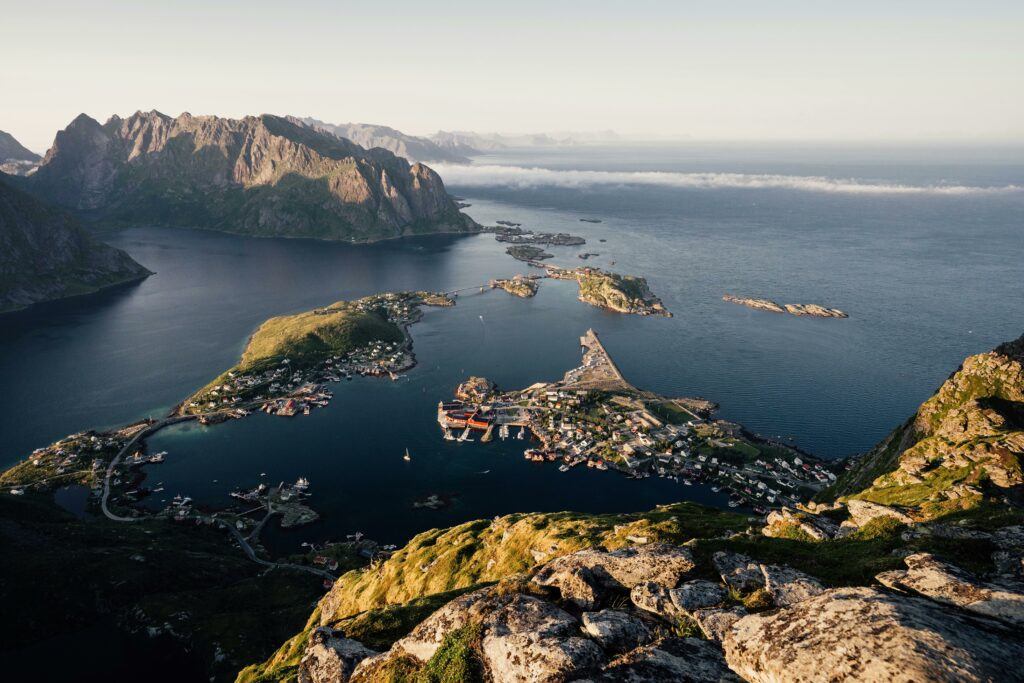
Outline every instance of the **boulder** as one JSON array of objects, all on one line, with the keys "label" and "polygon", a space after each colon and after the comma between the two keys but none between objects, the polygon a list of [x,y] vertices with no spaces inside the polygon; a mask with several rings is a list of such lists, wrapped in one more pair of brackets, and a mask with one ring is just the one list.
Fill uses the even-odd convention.
[{"label": "boulder", "polygon": [[311,636],[299,665],[297,676],[298,683],[347,683],[359,663],[369,657],[376,656],[377,652],[366,647],[357,641],[342,637],[340,633],[328,628],[322,627],[315,630]]},{"label": "boulder", "polygon": [[676,606],[671,597],[670,590],[661,585],[654,582],[647,582],[635,586],[630,593],[630,598],[633,604],[638,608],[669,621],[674,621],[684,613]]},{"label": "boulder", "polygon": [[698,609],[690,615],[707,639],[716,642],[721,642],[729,628],[740,619],[747,615],[748,611],[742,605],[728,608]]},{"label": "boulder", "polygon": [[894,519],[900,523],[908,525],[913,523],[914,521],[911,517],[891,507],[869,501],[854,499],[847,500],[847,507],[851,520],[859,527],[876,518],[882,517],[886,517]]},{"label": "boulder", "polygon": [[762,528],[762,534],[771,537],[782,537],[786,528],[795,527],[814,540],[823,540],[835,538],[840,532],[840,526],[830,519],[802,511],[795,511],[786,507],[770,511],[766,518],[766,526]]},{"label": "boulder", "polygon": [[848,680],[871,681],[933,681],[942,682],[1020,680],[1020,663],[1024,648],[1014,631],[998,622],[967,614],[918,597],[897,595],[873,588],[843,588],[830,590],[788,608],[771,613],[750,615],[736,622],[726,634],[723,643],[727,662],[732,670],[753,683],[807,682]]},{"label": "boulder", "polygon": [[614,660],[599,673],[573,680],[615,683],[661,683],[667,681],[687,683],[709,682],[732,683],[741,681],[727,667],[720,648],[709,642],[694,638],[667,638],[657,643],[641,647]]},{"label": "boulder", "polygon": [[516,633],[507,635],[490,635],[484,637],[482,645],[483,659],[494,683],[553,683],[565,680],[575,672],[600,666],[605,660],[603,652],[593,641],[580,637],[558,637],[546,636],[536,633]]},{"label": "boulder", "polygon": [[780,607],[786,607],[797,603],[819,594],[824,591],[824,586],[816,579],[804,573],[788,567],[776,565],[762,565],[761,569],[765,580],[765,588],[776,605]]},{"label": "boulder", "polygon": [[485,635],[506,635],[520,633],[531,633],[541,636],[565,636],[578,631],[578,622],[570,615],[551,603],[529,596],[516,593],[501,594],[490,587],[456,598],[439,609],[413,629],[410,634],[396,643],[393,649],[401,651],[421,661],[427,661],[432,657],[448,634],[470,623],[480,624]]},{"label": "boulder", "polygon": [[651,544],[636,548],[632,547],[610,552],[595,550],[586,550],[556,558],[541,568],[532,579],[537,585],[558,587],[564,599],[571,600],[584,609],[592,609],[600,602],[604,592],[610,589],[629,590],[641,583],[653,581],[668,588],[676,586],[695,566],[690,549],[661,544]]},{"label": "boulder", "polygon": [[915,592],[929,598],[1001,620],[1017,626],[1024,626],[1024,586],[1018,584],[985,582],[952,565],[937,559],[927,553],[918,553],[905,558],[907,569],[881,573],[875,578],[882,584],[895,589]]},{"label": "boulder", "polygon": [[651,631],[643,621],[635,616],[621,610],[607,609],[599,612],[586,612],[582,614],[583,631],[600,645],[604,650],[614,652],[622,652],[633,649],[650,641],[652,637]]},{"label": "boulder", "polygon": [[719,605],[725,601],[729,594],[721,585],[705,580],[693,580],[684,583],[678,587],[668,591],[671,601],[675,607],[684,612],[690,613],[698,609],[713,607]]},{"label": "boulder", "polygon": [[719,551],[714,554],[712,560],[724,583],[729,587],[742,592],[755,590],[764,586],[764,577],[761,570],[760,565],[744,554]]}]

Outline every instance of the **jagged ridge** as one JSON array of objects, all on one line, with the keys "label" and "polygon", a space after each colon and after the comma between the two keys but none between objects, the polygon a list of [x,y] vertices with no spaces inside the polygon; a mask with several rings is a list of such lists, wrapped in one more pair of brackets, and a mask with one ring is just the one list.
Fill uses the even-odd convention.
[{"label": "jagged ridge", "polygon": [[154,111],[137,113],[125,119],[115,116],[102,125],[83,113],[60,133],[28,185],[34,192],[64,206],[101,220],[206,228],[264,236],[310,237],[366,241],[417,233],[475,230],[475,222],[459,212],[436,172],[421,164],[411,164],[382,149],[366,150],[346,140],[269,115],[233,119],[185,114],[173,118]]}]

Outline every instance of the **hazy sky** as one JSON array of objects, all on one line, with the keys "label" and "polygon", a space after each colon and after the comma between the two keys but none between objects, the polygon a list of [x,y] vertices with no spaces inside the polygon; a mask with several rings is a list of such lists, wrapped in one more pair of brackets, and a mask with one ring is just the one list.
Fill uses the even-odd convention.
[{"label": "hazy sky", "polygon": [[1,0],[0,127],[40,152],[49,146],[55,131],[83,111],[97,118],[155,108],[172,115],[185,111],[235,116],[262,112],[310,115],[332,122],[358,121],[387,124],[415,134],[450,129],[510,132],[607,129],[648,138],[687,136],[698,139],[1024,139],[1024,3],[1020,0],[921,1],[685,1],[571,2],[520,0],[499,3],[389,0],[383,2],[218,0],[199,2]]}]

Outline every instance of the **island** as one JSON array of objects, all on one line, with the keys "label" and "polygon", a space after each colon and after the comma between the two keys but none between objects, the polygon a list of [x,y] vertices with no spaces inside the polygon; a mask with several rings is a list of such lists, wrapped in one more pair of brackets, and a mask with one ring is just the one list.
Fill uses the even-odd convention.
[{"label": "island", "polygon": [[592,223],[596,224],[598,223],[602,223],[602,219],[588,218],[579,218],[580,222]]},{"label": "island", "polygon": [[673,316],[664,306],[660,299],[652,293],[645,278],[620,274],[591,267],[582,267],[570,269],[550,265],[545,268],[550,278],[577,281],[579,286],[579,300],[592,305],[621,313],[644,315],[657,315],[668,317]]},{"label": "island", "polygon": [[781,305],[770,299],[758,298],[747,298],[726,294],[721,298],[725,301],[741,305],[758,310],[776,313],[786,313],[797,316],[821,317],[826,318],[848,318],[848,314],[838,309],[828,308],[815,304],[787,304]]},{"label": "island", "polygon": [[525,276],[521,274],[517,274],[513,278],[507,279],[492,279],[489,284],[492,289],[499,288],[515,296],[523,298],[528,298],[533,297],[537,292],[539,286],[537,282],[538,276]]},{"label": "island", "polygon": [[554,257],[553,255],[543,250],[542,248],[530,245],[515,245],[507,248],[506,253],[516,259],[525,262],[534,262]]},{"label": "island", "polygon": [[819,460],[788,445],[761,438],[728,421],[709,419],[717,406],[705,399],[664,397],[632,386],[623,376],[594,331],[590,330],[579,340],[584,353],[581,365],[566,372],[560,381],[534,384],[526,389],[503,392],[485,378],[472,377],[457,388],[455,401],[438,403],[438,421],[446,440],[467,440],[471,430],[484,431],[484,444],[495,431],[502,440],[510,437],[513,429],[521,440],[527,431],[537,442],[524,450],[524,457],[530,461],[558,463],[562,472],[581,465],[602,470],[613,469],[639,479],[654,476],[670,478],[685,484],[708,483],[714,492],[728,492],[730,507],[747,506],[764,515],[770,506],[793,505],[815,494],[836,478]]}]

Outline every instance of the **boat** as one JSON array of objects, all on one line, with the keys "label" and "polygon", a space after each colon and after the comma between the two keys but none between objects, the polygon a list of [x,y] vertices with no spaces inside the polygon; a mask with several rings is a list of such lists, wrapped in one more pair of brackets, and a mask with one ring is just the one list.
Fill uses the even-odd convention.
[{"label": "boat", "polygon": [[309,415],[310,413],[310,407],[307,405],[306,405],[303,410],[303,414],[305,415]]},{"label": "boat", "polygon": [[562,464],[558,468],[560,472],[565,472],[569,471],[570,467],[566,464]]},{"label": "boat", "polygon": [[455,440],[455,438],[450,428],[445,428],[444,430],[444,434],[443,438],[446,440]]},{"label": "boat", "polygon": [[499,430],[499,434],[500,438],[504,440],[504,439],[508,438],[509,434],[509,428],[507,424],[502,424]]},{"label": "boat", "polygon": [[309,488],[310,483],[308,479],[304,477],[300,477],[295,483],[294,488],[301,490],[305,490]]},{"label": "boat", "polygon": [[25,492],[24,489],[18,488],[14,488],[10,490],[11,495],[20,496],[24,495]]},{"label": "boat", "polygon": [[158,493],[164,491],[164,487],[160,487],[158,486],[152,490],[152,493]]},{"label": "boat", "polygon": [[490,473],[491,470],[487,469],[489,470],[486,470],[478,472],[478,474],[482,475]]},{"label": "boat", "polygon": [[403,460],[407,461],[411,461],[411,457],[408,448],[406,448],[403,456]]},{"label": "boat", "polygon": [[523,427],[522,426],[517,434],[516,438],[522,440],[524,437],[525,432],[525,428]]}]

